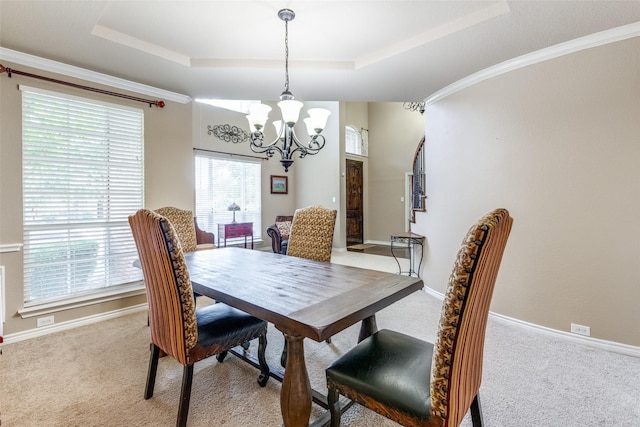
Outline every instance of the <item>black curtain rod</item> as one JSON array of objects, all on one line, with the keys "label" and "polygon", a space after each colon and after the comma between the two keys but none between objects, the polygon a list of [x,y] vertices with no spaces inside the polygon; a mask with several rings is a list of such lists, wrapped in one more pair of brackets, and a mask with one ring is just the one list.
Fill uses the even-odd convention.
[{"label": "black curtain rod", "polygon": [[34,74],[5,67],[0,63],[0,74],[6,72],[9,78],[11,78],[12,74],[16,74],[64,85],[99,93],[118,97],[149,104],[150,107],[154,105],[159,108],[163,108],[165,105],[164,101],[158,100],[152,100],[141,98],[119,93],[96,88],[91,87],[68,82]]},{"label": "black curtain rod", "polygon": [[225,152],[220,151],[212,150],[197,148],[193,148],[194,151],[200,151],[213,153],[229,155],[230,156],[237,156],[265,160],[269,160],[269,157],[262,157],[250,155],[241,154]]}]

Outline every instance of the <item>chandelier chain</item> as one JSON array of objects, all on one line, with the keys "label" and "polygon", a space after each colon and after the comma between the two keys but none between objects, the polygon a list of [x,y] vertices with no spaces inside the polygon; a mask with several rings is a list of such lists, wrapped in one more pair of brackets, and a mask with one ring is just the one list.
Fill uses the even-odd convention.
[{"label": "chandelier chain", "polygon": [[281,9],[278,13],[278,17],[285,22],[285,33],[284,37],[285,51],[285,89],[280,96],[278,104],[282,113],[282,120],[272,122],[276,127],[276,137],[271,143],[265,143],[264,127],[268,119],[268,115],[272,108],[266,104],[252,105],[247,116],[251,130],[250,139],[250,147],[253,152],[260,153],[266,153],[267,157],[271,157],[278,152],[281,157],[280,161],[286,173],[293,162],[293,156],[296,152],[300,158],[319,153],[326,143],[325,137],[321,134],[326,125],[327,119],[331,112],[324,108],[309,108],[307,112],[309,117],[304,119],[310,138],[307,142],[302,142],[297,136],[294,129],[304,103],[296,100],[289,90],[289,65],[288,22],[295,18],[295,13],[289,9]]},{"label": "chandelier chain", "polygon": [[288,68],[289,62],[288,58],[289,54],[288,39],[288,20],[285,20],[285,91],[289,93],[289,77]]}]

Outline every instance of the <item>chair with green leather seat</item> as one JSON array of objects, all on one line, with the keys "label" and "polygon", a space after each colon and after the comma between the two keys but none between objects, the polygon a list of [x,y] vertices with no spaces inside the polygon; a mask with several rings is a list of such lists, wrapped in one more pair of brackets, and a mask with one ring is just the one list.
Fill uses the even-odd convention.
[{"label": "chair with green leather seat", "polygon": [[266,322],[222,303],[196,308],[191,282],[179,240],[169,220],[149,210],[140,210],[128,218],[136,245],[143,274],[149,308],[149,321],[151,340],[151,352],[144,398],[152,398],[160,352],[167,354],[183,365],[183,379],[176,426],[186,426],[190,398],[194,363],[215,355],[220,363],[230,349],[254,339],[259,338],[258,356],[261,373],[257,382],[264,387],[271,373],[265,358],[267,326]]},{"label": "chair with green leather seat", "polygon": [[512,224],[512,219],[506,209],[497,209],[484,216],[468,232],[457,255],[444,299],[437,337],[434,344],[395,331],[380,330],[364,340],[329,366],[326,373],[332,427],[340,427],[339,395],[342,395],[405,426],[426,426],[449,427],[458,426],[470,409],[474,427],[482,426],[482,416],[478,394],[482,376],[484,340],[489,308],[498,271]]}]

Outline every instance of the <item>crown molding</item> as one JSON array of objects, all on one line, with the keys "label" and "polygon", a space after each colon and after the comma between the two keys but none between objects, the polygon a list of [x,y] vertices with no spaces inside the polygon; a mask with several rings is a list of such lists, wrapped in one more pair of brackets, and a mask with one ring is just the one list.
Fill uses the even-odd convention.
[{"label": "crown molding", "polygon": [[486,80],[514,70],[580,51],[631,38],[640,36],[640,22],[630,24],[596,33],[556,45],[503,62],[466,77],[436,92],[425,99],[427,105],[432,104],[452,94]]},{"label": "crown molding", "polygon": [[13,63],[31,67],[103,85],[175,102],[186,104],[191,102],[192,98],[189,96],[122,79],[93,71],[47,59],[6,48],[0,47],[0,60],[8,61]]}]

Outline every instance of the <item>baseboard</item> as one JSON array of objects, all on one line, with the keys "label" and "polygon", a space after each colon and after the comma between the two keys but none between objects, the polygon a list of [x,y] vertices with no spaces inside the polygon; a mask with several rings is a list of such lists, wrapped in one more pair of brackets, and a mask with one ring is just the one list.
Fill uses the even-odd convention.
[{"label": "baseboard", "polygon": [[4,336],[4,342],[0,346],[43,336],[53,333],[67,330],[107,320],[124,316],[142,311],[146,311],[149,307],[145,302],[141,304],[117,310],[85,317],[38,328],[20,332]]},{"label": "baseboard", "polygon": [[[640,358],[640,347],[590,337],[582,336],[572,333],[558,330],[527,322],[497,313],[489,312],[490,317],[503,322],[516,325],[522,327],[550,336],[566,340],[596,348],[617,353]],[[425,286],[424,291],[429,294],[440,300],[444,300],[444,295],[432,289]]]}]

